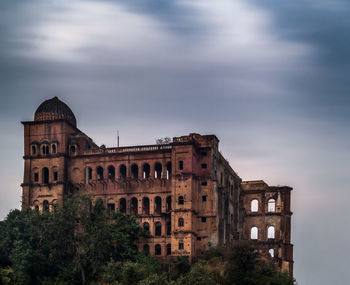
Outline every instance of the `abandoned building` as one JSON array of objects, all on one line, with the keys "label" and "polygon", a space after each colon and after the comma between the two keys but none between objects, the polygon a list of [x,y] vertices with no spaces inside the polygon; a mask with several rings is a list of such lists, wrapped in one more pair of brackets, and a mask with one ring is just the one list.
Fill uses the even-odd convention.
[{"label": "abandoned building", "polygon": [[191,258],[197,255],[211,245],[222,245],[235,240],[254,240],[259,246],[261,253],[268,258],[272,258],[279,267],[293,275],[293,246],[291,242],[291,213],[290,201],[292,188],[286,186],[280,187],[268,186],[263,180],[243,182],[218,150],[219,139],[214,135],[192,134],[175,138],[164,144],[107,148],[103,146],[99,147],[88,136],[78,129],[76,119],[70,108],[56,97],[42,103],[35,112],[34,121],[22,122],[24,126],[24,173],[22,207],[30,207],[40,210],[49,210],[53,205],[62,203],[67,194],[78,191],[92,193],[94,199],[101,198],[110,211],[119,211],[135,216],[139,224],[150,233],[150,239],[138,241],[139,250],[161,258],[187,255]]}]

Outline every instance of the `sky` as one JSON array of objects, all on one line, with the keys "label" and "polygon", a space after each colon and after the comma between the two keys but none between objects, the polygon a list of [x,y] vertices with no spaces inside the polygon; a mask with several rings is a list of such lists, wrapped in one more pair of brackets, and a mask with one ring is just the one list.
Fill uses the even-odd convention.
[{"label": "sky", "polygon": [[116,146],[116,132],[119,130],[121,146],[155,143],[156,138],[180,136],[191,133],[216,134],[220,140],[220,150],[243,180],[263,179],[270,185],[288,185],[294,188],[292,195],[292,241],[294,245],[295,275],[299,285],[346,285],[350,277],[348,263],[350,227],[348,209],[350,196],[348,182],[350,170],[350,32],[350,2],[345,0],[279,0],[149,0],[145,1],[41,0],[1,0],[0,5],[0,180],[0,218],[4,218],[9,210],[20,207],[23,172],[23,120],[33,120],[35,110],[44,100],[57,96],[71,107],[77,118],[79,128],[90,136],[98,145]]}]

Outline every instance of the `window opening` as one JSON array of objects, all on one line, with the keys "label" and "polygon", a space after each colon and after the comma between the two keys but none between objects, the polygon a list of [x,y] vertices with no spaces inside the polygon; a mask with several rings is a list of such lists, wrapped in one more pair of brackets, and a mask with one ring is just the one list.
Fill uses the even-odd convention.
[{"label": "window opening", "polygon": [[181,205],[185,204],[184,203],[184,197],[183,196],[179,196],[178,200],[178,204]]},{"label": "window opening", "polygon": [[162,164],[160,163],[156,163],[155,166],[155,178],[157,179],[161,179],[162,177],[161,178],[162,174]]},{"label": "window opening", "polygon": [[183,241],[179,241],[179,247],[178,245],[179,250],[183,250],[184,249],[184,245]]},{"label": "window opening", "polygon": [[155,255],[161,255],[161,245],[157,244],[155,246]]},{"label": "window opening", "polygon": [[138,166],[136,164],[132,164],[131,169],[131,178],[134,179],[138,179]]},{"label": "window opening", "polygon": [[155,225],[155,236],[161,236],[161,223],[160,222],[156,222]]},{"label": "window opening", "polygon": [[268,212],[275,212],[275,200],[273,199],[269,199],[268,202]]},{"label": "window opening", "polygon": [[108,176],[110,179],[114,179],[115,177],[115,167],[113,166],[109,166],[108,169]]},{"label": "window opening", "polygon": [[171,200],[171,196],[167,196],[166,201],[166,211],[168,212],[172,210]]},{"label": "window opening", "polygon": [[202,197],[202,202],[206,202],[207,201],[207,197],[208,196],[204,195]]},{"label": "window opening", "polygon": [[275,227],[273,226],[269,226],[268,229],[268,238],[270,239],[274,239],[275,237]]},{"label": "window opening", "polygon": [[126,167],[123,163],[120,167],[119,175],[120,179],[125,179],[126,177],[127,172]]},{"label": "window opening", "polygon": [[49,169],[45,167],[45,169],[44,167],[42,171],[43,177],[43,182],[44,184],[48,184],[49,182]]},{"label": "window opening", "polygon": [[132,215],[136,216],[138,213],[138,202],[137,198],[133,197],[131,200],[131,215]]},{"label": "window opening", "polygon": [[202,217],[201,220],[201,221],[205,223],[206,221],[206,217]]},{"label": "window opening", "polygon": [[171,235],[171,222],[169,222],[171,221],[167,222],[167,235]]},{"label": "window opening", "polygon": [[171,255],[171,244],[167,244],[166,249],[167,247],[167,255]]},{"label": "window opening", "polygon": [[168,162],[166,166],[167,171],[166,174],[166,178],[169,180],[171,177],[172,167],[171,166],[171,162]]},{"label": "window opening", "polygon": [[250,238],[253,240],[257,240],[258,238],[258,228],[254,226],[251,228],[251,234]]},{"label": "window opening", "polygon": [[126,202],[125,198],[121,198],[119,201],[119,211],[123,213],[126,213]]},{"label": "window opening", "polygon": [[44,200],[43,203],[43,211],[49,211],[49,202],[46,200]]},{"label": "window opening", "polygon": [[97,179],[99,180],[103,180],[104,178],[104,171],[102,167],[100,166],[98,166],[97,169]]},{"label": "window opening", "polygon": [[150,178],[150,165],[147,163],[143,165],[143,177],[144,179],[149,178]]},{"label": "window opening", "polygon": [[150,253],[150,248],[148,244],[145,244],[143,247],[143,251],[145,255],[149,255]]},{"label": "window opening", "polygon": [[155,213],[159,214],[161,213],[162,205],[162,201],[160,197],[158,196],[156,196],[155,199]]},{"label": "window opening", "polygon": [[183,160],[179,161],[179,170],[183,170],[183,161],[181,161]]},{"label": "window opening", "polygon": [[144,197],[142,201],[142,213],[145,215],[149,215],[150,204],[149,199],[150,198]]},{"label": "window opening", "polygon": [[201,164],[202,169],[207,169],[207,164]]},{"label": "window opening", "polygon": [[258,212],[258,201],[257,199],[253,199],[251,202],[251,212]]},{"label": "window opening", "polygon": [[184,219],[183,218],[179,218],[178,221],[178,225],[179,227],[183,227],[184,225]]}]

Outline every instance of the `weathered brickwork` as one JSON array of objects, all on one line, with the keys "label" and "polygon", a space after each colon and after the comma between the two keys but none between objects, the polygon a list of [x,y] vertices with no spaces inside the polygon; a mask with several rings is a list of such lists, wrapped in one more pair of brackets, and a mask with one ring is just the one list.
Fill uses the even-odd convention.
[{"label": "weathered brickwork", "polygon": [[[290,241],[290,191],[291,187],[271,187],[262,181],[242,182],[241,178],[236,174],[218,150],[219,141],[215,135],[207,135],[191,134],[187,136],[174,137],[171,143],[153,145],[109,148],[98,146],[86,135],[77,128],[75,116],[68,106],[55,97],[42,103],[36,111],[34,121],[22,122],[24,126],[24,173],[22,207],[32,207],[41,210],[48,210],[55,204],[61,204],[68,194],[77,192],[93,194],[94,199],[102,199],[110,211],[120,211],[136,216],[138,223],[150,232],[150,238],[140,241],[138,245],[140,251],[145,251],[160,258],[172,256],[187,255],[191,258],[197,255],[211,245],[220,245],[242,239],[253,239],[259,244],[263,254],[268,255],[273,248],[273,258],[280,267],[292,273],[293,263],[293,250]],[[267,231],[273,225],[274,237],[268,238]],[[255,226],[258,232],[257,238],[251,236]],[[272,203],[267,204],[272,198],[275,202],[275,208],[272,212]],[[257,203],[257,209],[253,209],[252,203]]]}]

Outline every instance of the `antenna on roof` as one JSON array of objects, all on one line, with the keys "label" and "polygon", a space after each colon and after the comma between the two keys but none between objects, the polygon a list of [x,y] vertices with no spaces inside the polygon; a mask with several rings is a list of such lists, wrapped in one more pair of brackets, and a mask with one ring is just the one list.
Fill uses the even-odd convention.
[{"label": "antenna on roof", "polygon": [[119,147],[119,130],[117,130],[117,147]]}]

